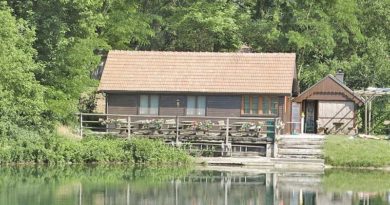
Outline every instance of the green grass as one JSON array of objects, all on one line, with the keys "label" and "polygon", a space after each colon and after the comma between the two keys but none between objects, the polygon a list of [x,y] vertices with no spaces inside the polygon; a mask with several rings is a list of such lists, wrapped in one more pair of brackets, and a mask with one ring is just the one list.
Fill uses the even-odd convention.
[{"label": "green grass", "polygon": [[325,163],[329,165],[341,167],[377,167],[390,166],[390,141],[384,140],[363,139],[359,138],[355,138],[351,139],[347,136],[327,136],[325,143]]}]

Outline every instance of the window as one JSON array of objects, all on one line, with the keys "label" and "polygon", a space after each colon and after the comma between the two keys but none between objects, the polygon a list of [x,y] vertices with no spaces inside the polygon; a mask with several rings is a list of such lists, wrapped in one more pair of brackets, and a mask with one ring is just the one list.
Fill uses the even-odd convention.
[{"label": "window", "polygon": [[258,111],[259,110],[258,105],[259,105],[258,100],[259,97],[257,96],[243,96],[243,114],[251,114],[255,115],[259,114]]},{"label": "window", "polygon": [[205,116],[206,104],[206,97],[204,96],[187,96],[187,102],[186,115],[192,115]]},{"label": "window", "polygon": [[139,114],[142,115],[158,115],[159,103],[159,96],[157,95],[140,95],[140,99]]},{"label": "window", "polygon": [[278,113],[278,97],[261,96],[257,96],[253,95],[254,96],[248,95],[246,95],[242,97],[242,106],[241,113],[247,115],[277,115]]}]

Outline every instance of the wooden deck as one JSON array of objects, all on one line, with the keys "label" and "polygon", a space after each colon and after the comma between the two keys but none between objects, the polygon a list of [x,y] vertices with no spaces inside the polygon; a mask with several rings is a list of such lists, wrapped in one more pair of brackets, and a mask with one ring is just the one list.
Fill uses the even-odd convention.
[{"label": "wooden deck", "polygon": [[173,146],[179,146],[187,150],[191,153],[200,153],[204,152],[211,156],[248,157],[257,157],[262,156],[278,158],[297,159],[323,159],[322,148],[323,150],[324,137],[319,135],[277,135],[280,133],[279,126],[280,118],[242,117],[226,117],[194,116],[154,116],[132,115],[100,114],[94,114],[80,113],[80,135],[83,136],[86,130],[98,134],[111,134],[126,138],[138,137],[161,140]]},{"label": "wooden deck", "polygon": [[86,130],[98,134],[111,134],[126,138],[139,137],[162,140],[169,144],[180,146],[184,144],[190,144],[194,146],[189,146],[192,152],[196,149],[212,148],[213,152],[218,152],[222,155],[227,156],[232,156],[232,152],[251,152],[259,156],[266,156],[267,144],[272,144],[278,131],[279,118],[265,117],[267,118],[255,117],[222,117],[200,116],[168,116],[160,115],[156,116],[142,115],[129,115],[101,114],[79,113],[80,124],[79,133],[82,137]]}]

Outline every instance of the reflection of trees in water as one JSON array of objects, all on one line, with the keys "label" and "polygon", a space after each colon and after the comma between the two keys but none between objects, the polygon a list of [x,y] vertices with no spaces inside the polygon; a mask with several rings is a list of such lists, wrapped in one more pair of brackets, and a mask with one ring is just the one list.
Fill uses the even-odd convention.
[{"label": "reflection of trees in water", "polygon": [[323,181],[320,174],[282,173],[253,174],[247,173],[208,171],[191,171],[187,169],[175,169],[171,168],[159,169],[147,169],[131,168],[123,166],[88,167],[78,166],[67,166],[62,168],[34,167],[4,167],[0,168],[0,204],[27,204],[31,205],[44,204],[70,205],[75,204],[79,205],[84,204],[92,205],[105,204],[209,204],[253,204],[276,205],[310,205],[367,204],[374,205],[388,204],[389,194],[385,192],[377,193],[371,192],[351,192],[343,191],[333,192],[325,190],[322,185]]}]

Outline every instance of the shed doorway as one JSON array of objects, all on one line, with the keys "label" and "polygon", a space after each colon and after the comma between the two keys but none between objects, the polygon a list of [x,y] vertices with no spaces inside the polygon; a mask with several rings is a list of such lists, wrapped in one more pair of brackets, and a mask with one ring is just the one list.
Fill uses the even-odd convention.
[{"label": "shed doorway", "polygon": [[304,103],[305,108],[304,111],[305,118],[304,129],[304,133],[317,133],[317,122],[316,124],[318,117],[318,101],[314,100],[305,100]]}]

